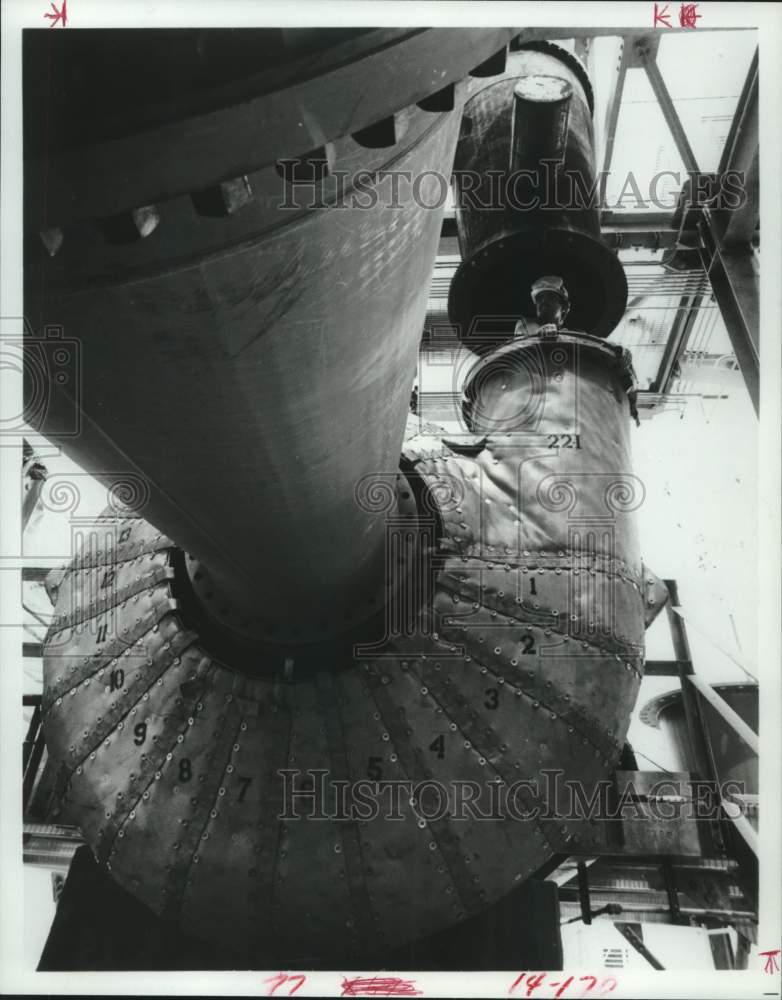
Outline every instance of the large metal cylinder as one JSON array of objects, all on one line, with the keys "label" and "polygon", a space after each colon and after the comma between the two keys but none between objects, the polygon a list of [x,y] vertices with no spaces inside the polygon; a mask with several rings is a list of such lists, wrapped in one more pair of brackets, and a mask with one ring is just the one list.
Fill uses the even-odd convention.
[{"label": "large metal cylinder", "polygon": [[[30,235],[25,269],[27,318],[38,336],[56,324],[79,354],[78,398],[35,383],[36,370],[28,370],[28,400],[47,395],[48,405],[34,425],[98,478],[135,477],[140,512],[192,555],[192,578],[206,609],[244,637],[304,641],[343,631],[380,608],[385,600],[382,529],[355,500],[356,484],[371,471],[397,469],[431,270],[439,239],[443,199],[433,178],[449,174],[465,89],[442,96],[486,46],[490,55],[508,31],[476,35],[476,51],[460,31],[431,40],[426,32],[366,32],[318,53],[285,59],[258,82],[248,76],[252,45],[244,43],[238,69],[224,63],[231,42],[205,34],[222,59],[216,70],[203,55],[204,38],[189,35],[174,49],[196,79],[190,98],[202,114],[197,120],[171,121],[171,108],[131,109],[138,135],[115,135],[101,119],[94,124],[101,142],[91,149],[51,149],[51,201],[44,224],[63,228]],[[416,69],[414,82],[379,88],[373,68],[390,45]],[[292,190],[270,150],[273,130],[281,134],[277,157],[307,154],[297,176],[325,177]],[[108,72],[95,39],[77,49],[93,82]],[[148,44],[154,72],[166,74],[165,48],[157,35]],[[73,98],[73,54],[52,62],[65,73],[65,96]],[[393,195],[391,171],[427,182]],[[388,109],[390,99],[430,98],[434,86],[443,100]],[[28,209],[27,227],[40,226],[41,206]],[[166,201],[122,204],[165,190]],[[71,218],[107,206],[108,218]],[[228,81],[244,100],[225,105]],[[375,105],[380,120],[356,131]],[[364,95],[360,108],[347,108],[357,88]],[[255,119],[246,115],[250,95],[256,100]],[[155,88],[144,88],[145,100],[158,101]],[[130,48],[138,61],[144,38]],[[135,161],[139,174],[124,175]]]},{"label": "large metal cylinder", "polygon": [[[190,261],[176,260],[164,268],[153,250],[135,276],[96,274],[78,262],[78,284],[56,260],[43,262],[48,271],[47,296],[29,303],[36,328],[55,319],[82,340],[82,426],[71,453],[99,477],[125,469],[147,484],[143,514],[209,567],[223,603],[279,635],[321,635],[371,613],[370,601],[381,604],[383,531],[353,499],[357,481],[372,471],[397,467],[428,289],[419,277],[430,269],[439,238],[440,212],[421,209],[410,200],[397,209],[384,207],[380,198],[376,207],[294,212],[253,236],[252,204],[243,218],[243,242],[213,246]],[[424,124],[394,153],[400,168],[414,171],[450,160],[459,116],[445,115]],[[48,277],[54,269],[64,276],[62,285]]]},{"label": "large metal cylinder", "polygon": [[504,76],[492,81],[466,103],[454,166],[457,229],[462,260],[451,284],[448,313],[465,343],[481,351],[512,335],[516,318],[535,315],[528,289],[536,278],[549,273],[563,277],[573,303],[567,325],[597,336],[607,336],[622,317],[626,302],[626,279],[619,261],[600,239],[599,195],[594,159],[591,85],[577,58],[552,43],[532,43],[510,54]]}]

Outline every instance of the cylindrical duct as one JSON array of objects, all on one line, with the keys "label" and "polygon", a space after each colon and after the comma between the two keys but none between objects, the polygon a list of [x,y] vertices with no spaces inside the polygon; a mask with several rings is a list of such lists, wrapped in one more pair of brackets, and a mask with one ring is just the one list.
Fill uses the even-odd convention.
[{"label": "cylindrical duct", "polygon": [[[350,109],[334,122],[334,108],[355,93],[362,60],[375,58],[370,42],[363,35],[346,43],[357,69],[341,83],[333,78],[351,67],[320,55],[323,83],[286,64],[267,100],[270,109],[292,106],[308,125],[302,143],[330,140],[294,173],[269,165],[226,181],[218,171],[246,154],[247,138],[233,104],[204,115],[200,128],[213,130],[215,185],[105,219],[74,221],[54,243],[31,234],[26,261],[26,314],[35,332],[28,356],[63,346],[46,335],[56,326],[79,366],[68,395],[32,385],[37,370],[28,370],[28,400],[47,395],[47,406],[35,429],[58,440],[66,452],[98,479],[133,478],[142,501],[136,509],[192,555],[191,574],[206,608],[243,637],[307,642],[343,632],[381,609],[385,599],[383,526],[355,501],[356,485],[371,472],[397,470],[428,290],[426,279],[436,254],[446,187],[459,125],[463,87],[448,111],[429,111],[412,104],[350,135]],[[169,142],[162,160],[178,157],[180,145],[159,130],[181,128],[181,143],[199,135],[197,127],[167,122],[138,137],[139,150]],[[459,33],[440,42],[466,48],[436,79],[452,79],[460,60],[477,57],[485,40],[479,32],[473,52]],[[398,57],[427,38],[393,31],[382,44],[399,44]],[[95,149],[95,165],[112,158],[114,146],[109,141]],[[116,181],[94,170],[97,194]],[[271,109],[271,126],[287,129],[288,118]],[[176,182],[202,167],[185,161]],[[387,107],[384,87],[366,98]],[[410,179],[404,189],[395,189],[393,173]],[[292,175],[311,183],[289,184]],[[425,89],[430,67],[418,83]]]},{"label": "cylindrical duct", "polygon": [[511,140],[510,171],[535,170],[542,160],[560,161],[564,157],[568,133],[569,107],[573,91],[571,85],[561,77],[541,76],[522,77],[515,85],[513,93],[514,101]]},{"label": "cylindrical duct", "polygon": [[466,103],[454,167],[458,237],[463,260],[453,279],[449,297],[449,316],[466,344],[481,351],[512,335],[517,318],[535,314],[528,290],[535,279],[550,273],[562,277],[572,299],[568,325],[603,338],[615,327],[625,309],[627,291],[625,275],[616,255],[606,248],[600,239],[599,185],[594,162],[591,89],[585,72],[576,58],[552,43],[533,43],[510,55],[504,77],[495,79]]}]

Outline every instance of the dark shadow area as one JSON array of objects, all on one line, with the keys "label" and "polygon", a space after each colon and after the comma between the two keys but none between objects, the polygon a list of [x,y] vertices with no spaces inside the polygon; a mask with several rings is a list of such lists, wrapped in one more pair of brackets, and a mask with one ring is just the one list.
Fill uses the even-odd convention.
[{"label": "dark shadow area", "polygon": [[[88,847],[76,850],[37,971],[92,971],[239,970],[290,967],[339,971],[347,966],[344,960],[320,963],[291,963],[291,957],[268,953],[248,956],[227,951],[184,935],[174,924],[164,921],[120,887],[96,861]],[[553,970],[563,968],[557,885],[532,879],[481,915],[388,954],[368,956],[359,965],[366,969],[471,971],[528,968]]]}]

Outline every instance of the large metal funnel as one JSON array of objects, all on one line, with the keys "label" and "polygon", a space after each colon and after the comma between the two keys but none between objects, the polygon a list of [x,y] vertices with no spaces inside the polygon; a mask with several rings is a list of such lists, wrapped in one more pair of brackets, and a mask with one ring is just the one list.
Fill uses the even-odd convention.
[{"label": "large metal funnel", "polygon": [[[138,106],[113,78],[100,33],[70,42],[39,38],[25,53],[30,81],[48,58],[64,98],[63,118],[79,119],[84,80],[113,89],[129,120],[111,119],[112,102],[102,93],[93,122],[95,137],[61,128],[42,138],[35,118],[28,117],[29,187],[34,191],[46,167],[46,200],[28,203],[25,312],[37,337],[55,324],[78,349],[81,367],[78,397],[55,391],[54,374],[43,388],[49,404],[34,428],[51,437],[99,480],[136,475],[143,502],[137,511],[193,555],[192,578],[209,583],[202,596],[214,612],[250,634],[292,639],[322,638],[368,616],[383,604],[383,522],[354,501],[356,486],[368,473],[397,470],[442,211],[433,175],[449,176],[465,91],[453,85],[506,42],[511,31],[443,32],[392,30],[305,37],[301,46],[263,33],[253,76],[252,33],[240,45],[224,33],[194,32],[167,42],[159,33],[122,39],[123,57],[147,68]],[[419,199],[392,191],[391,172],[430,181],[418,186]],[[169,61],[182,72],[179,118],[159,95],[174,85]],[[389,46],[396,46],[398,79],[379,81],[378,70],[389,65]],[[38,395],[29,370],[28,400]]]}]

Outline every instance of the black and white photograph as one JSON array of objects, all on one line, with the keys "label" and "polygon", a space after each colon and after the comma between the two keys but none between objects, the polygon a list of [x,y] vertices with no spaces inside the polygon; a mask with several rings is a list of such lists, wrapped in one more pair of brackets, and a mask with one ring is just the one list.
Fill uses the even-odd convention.
[{"label": "black and white photograph", "polygon": [[502,997],[537,1000],[615,997],[749,998],[780,997],[780,437],[782,4],[722,3],[111,3],[88,0],[9,0],[3,5],[0,341],[0,643],[0,992],[12,994]]}]

